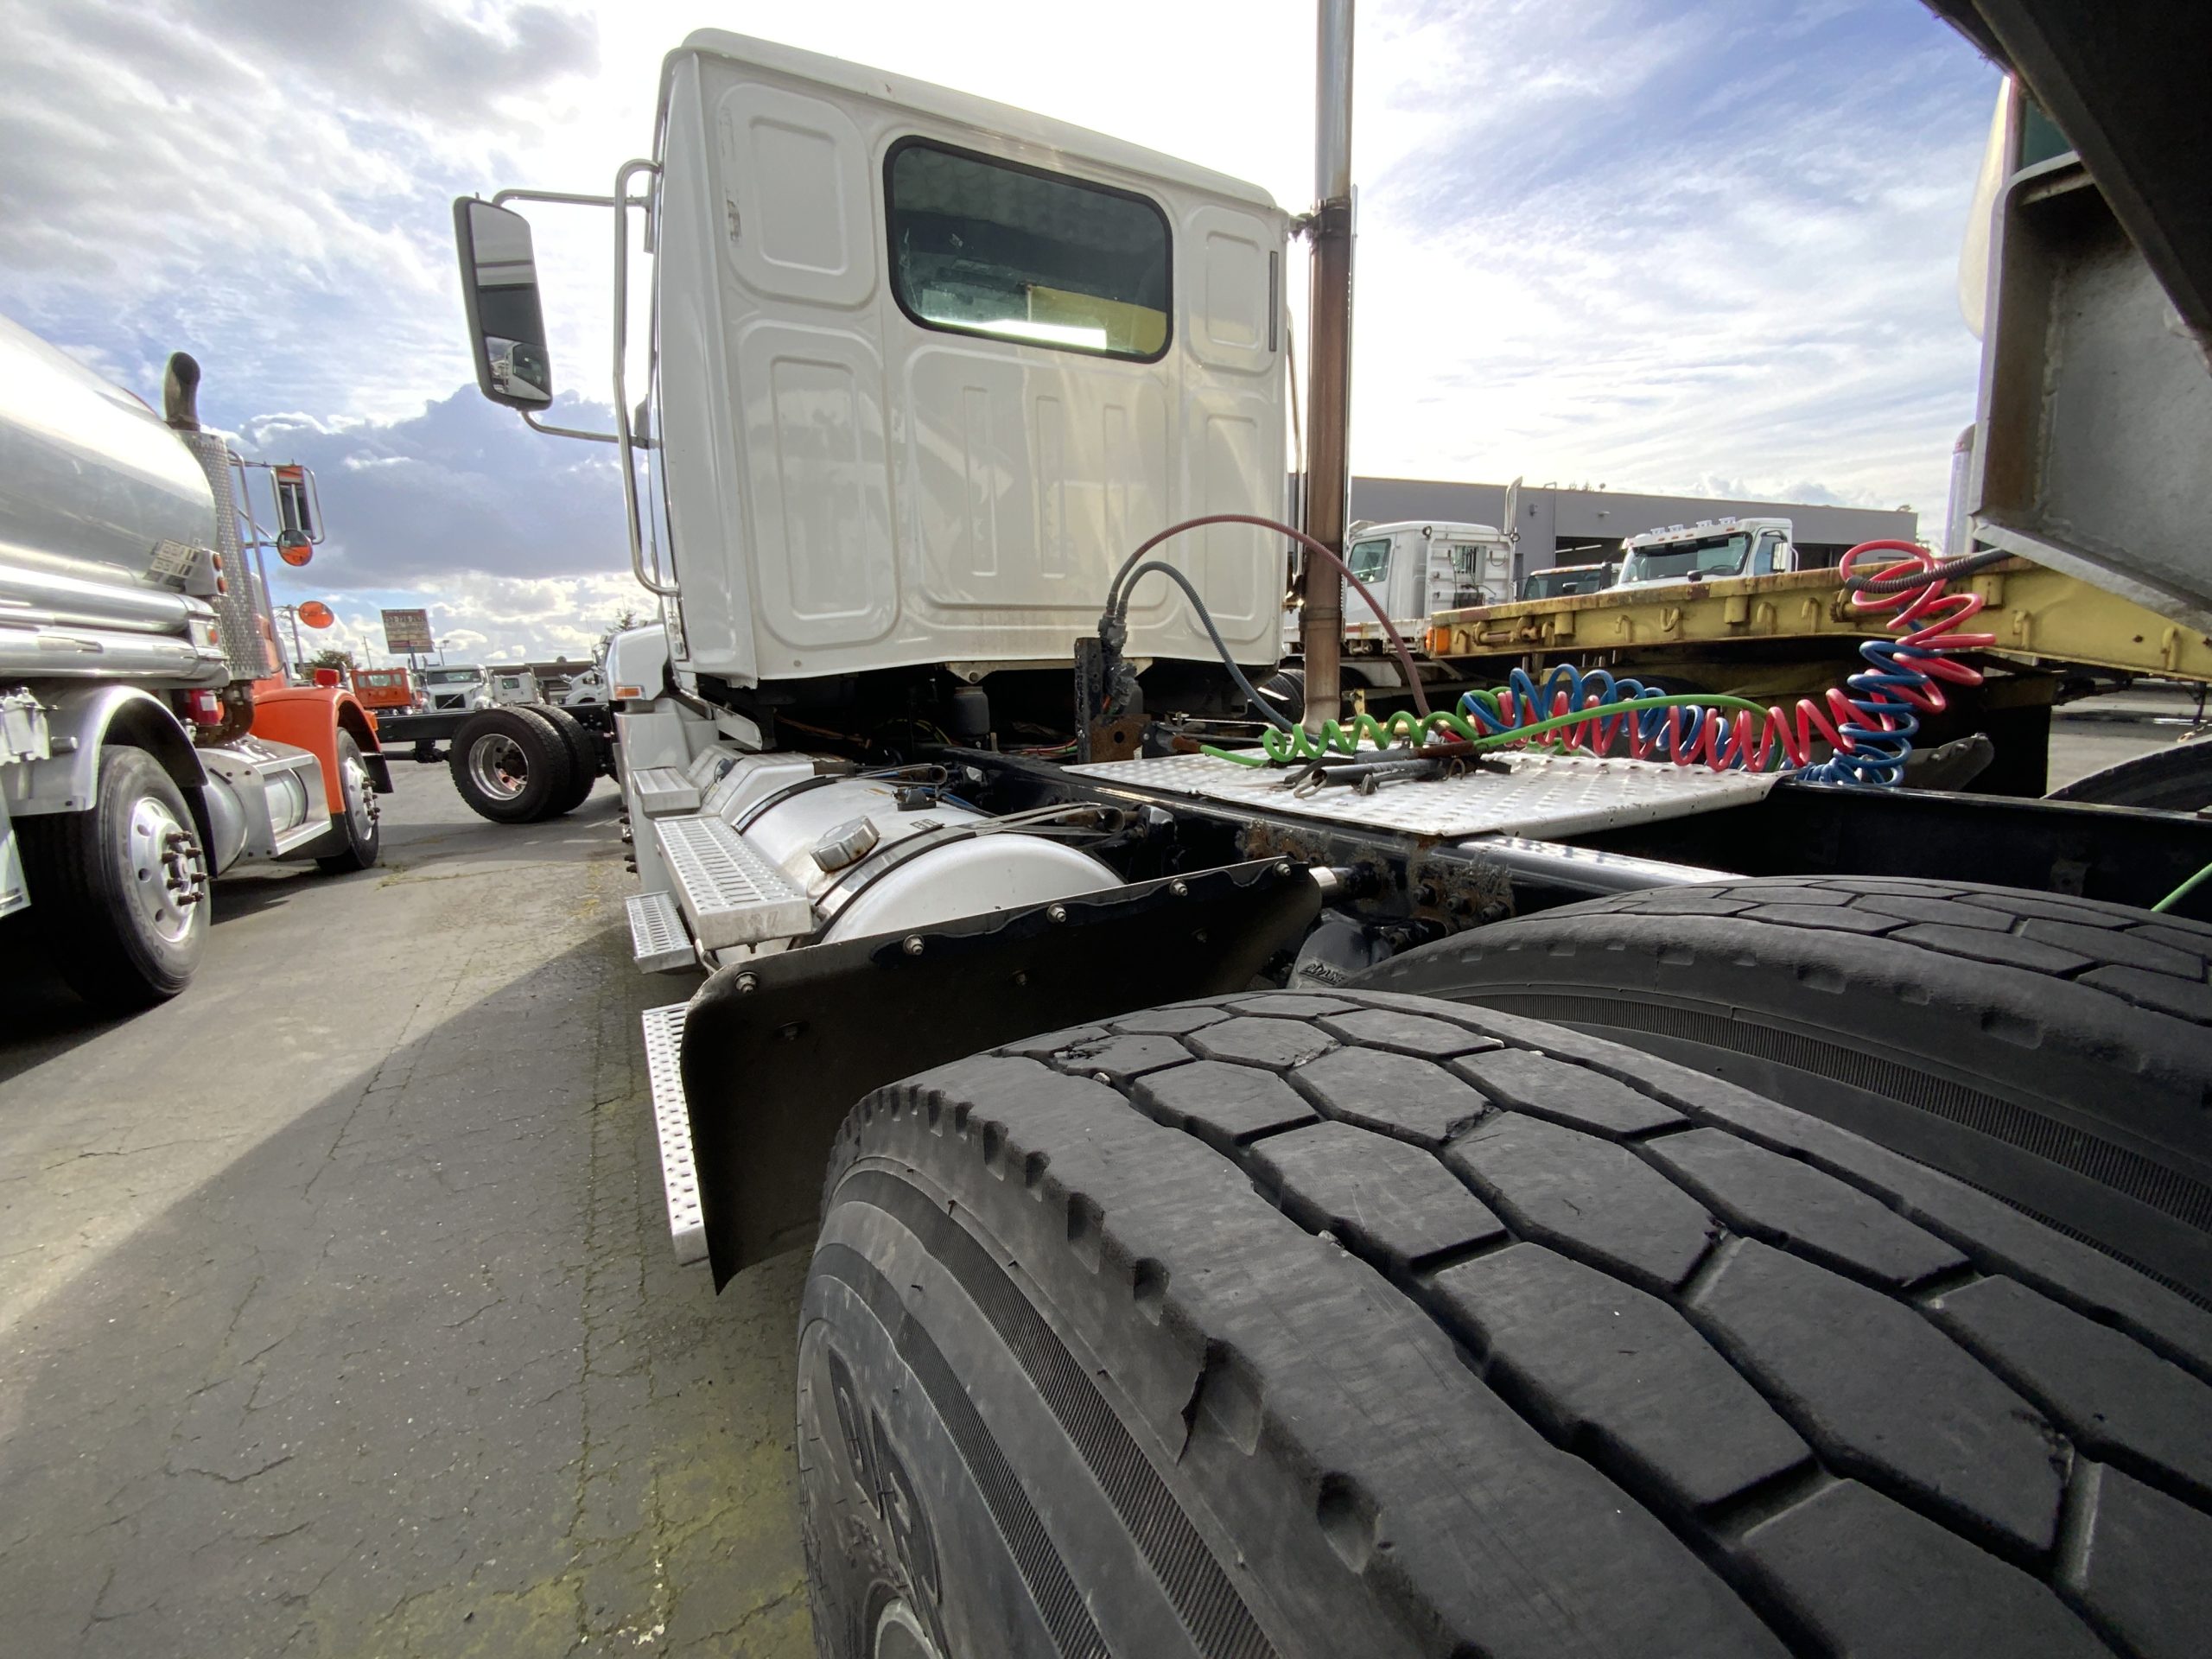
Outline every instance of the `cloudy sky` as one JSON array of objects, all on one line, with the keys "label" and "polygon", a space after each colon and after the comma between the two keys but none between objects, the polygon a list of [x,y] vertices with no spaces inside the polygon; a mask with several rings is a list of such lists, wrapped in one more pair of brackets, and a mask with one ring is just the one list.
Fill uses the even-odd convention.
[{"label": "cloudy sky", "polygon": [[[189,348],[207,369],[202,414],[260,458],[306,460],[319,473],[330,542],[278,596],[331,601],[341,644],[370,639],[380,605],[424,604],[461,658],[578,652],[639,593],[626,576],[618,482],[606,448],[539,437],[477,396],[466,356],[450,239],[450,199],[510,184],[604,191],[618,162],[648,146],[660,56],[696,25],[758,34],[1031,107],[1255,181],[1294,209],[1311,198],[1312,18],[1298,0],[1117,0],[1110,16],[1020,0],[694,5],[442,0],[0,0],[0,309],[155,402],[166,353]],[[1358,22],[1355,168],[1361,192],[1352,462],[1364,474],[1568,483],[1920,508],[1936,531],[1953,436],[1972,414],[1977,349],[1956,308],[1956,256],[1997,77],[1915,0],[1363,0]],[[605,424],[607,303],[603,220],[579,210],[534,210],[566,421]]]}]

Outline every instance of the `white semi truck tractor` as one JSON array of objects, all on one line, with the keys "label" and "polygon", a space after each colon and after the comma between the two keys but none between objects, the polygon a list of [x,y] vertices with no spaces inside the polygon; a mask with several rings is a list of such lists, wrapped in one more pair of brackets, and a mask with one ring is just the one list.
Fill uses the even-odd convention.
[{"label": "white semi truck tractor", "polygon": [[[1286,525],[1284,278],[1294,235],[1315,242],[1309,454],[1344,455],[1351,17],[1324,3],[1315,210],[1294,219],[1253,186],[1046,118],[772,43],[704,30],[666,58],[650,156],[622,163],[607,195],[515,189],[454,207],[480,387],[540,426],[556,385],[523,206],[611,215],[619,340],[632,280],[650,289],[652,327],[613,360],[614,443],[631,510],[632,567],[661,615],[609,646],[640,968],[691,976],[644,1022],[674,1242],[721,1282],[779,1252],[811,1251],[798,1340],[797,1463],[817,1644],[828,1656],[2151,1655],[2200,1649],[2212,1576],[2212,824],[2193,815],[1930,793],[1897,785],[1917,715],[1959,674],[2002,671],[1964,575],[1916,548],[1855,550],[1837,575],[1881,666],[1806,709],[1623,692],[1592,652],[1457,702],[1379,721],[1342,709],[1313,637],[1306,726],[1275,715],[1252,683],[1275,666],[1288,548],[1328,583],[1342,545]],[[2179,10],[2083,52],[2063,5],[1942,3],[2089,148],[2031,159],[2005,128],[1976,513],[1982,535],[2153,573],[2175,627],[2203,626],[2212,414],[2201,172],[2142,118],[2201,106]],[[2122,382],[2157,394],[2157,444],[2114,415]]]},{"label": "white semi truck tractor", "polygon": [[[379,850],[377,793],[391,789],[372,719],[346,688],[289,683],[268,608],[262,551],[277,536],[315,540],[305,471],[250,464],[197,420],[198,365],[181,353],[168,364],[166,420],[16,324],[0,318],[0,917],[29,911],[9,927],[10,947],[47,961],[86,1000],[109,1009],[143,1007],[184,990],[207,947],[215,876],[249,861],[313,859],[332,872],[367,868]],[[271,492],[268,528],[251,510],[257,473]]]}]

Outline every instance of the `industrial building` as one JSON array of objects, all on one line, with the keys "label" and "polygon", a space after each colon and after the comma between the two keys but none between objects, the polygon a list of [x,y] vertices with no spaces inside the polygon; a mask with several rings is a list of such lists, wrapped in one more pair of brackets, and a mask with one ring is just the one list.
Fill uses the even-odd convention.
[{"label": "industrial building", "polygon": [[[1519,537],[1513,577],[1561,564],[1592,563],[1615,556],[1624,538],[1653,528],[1727,517],[1780,517],[1793,521],[1795,543],[1806,566],[1834,564],[1850,546],[1872,539],[1915,539],[1918,515],[1910,509],[1881,510],[1796,503],[1666,495],[1523,484],[1519,486],[1516,517]],[[1356,519],[1378,523],[1431,519],[1505,526],[1507,485],[1391,478],[1354,477],[1351,491],[1351,512]]]}]

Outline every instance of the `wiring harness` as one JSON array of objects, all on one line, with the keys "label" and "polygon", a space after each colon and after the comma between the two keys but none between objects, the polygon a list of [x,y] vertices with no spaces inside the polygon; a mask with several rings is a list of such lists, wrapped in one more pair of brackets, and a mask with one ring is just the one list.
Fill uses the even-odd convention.
[{"label": "wiring harness", "polygon": [[[1980,594],[1946,592],[1948,581],[1971,562],[1942,564],[1917,543],[1876,540],[1851,548],[1839,565],[1854,612],[1882,614],[1895,638],[1866,639],[1859,649],[1867,665],[1819,699],[1800,699],[1790,711],[1726,695],[1656,693],[1634,678],[1556,664],[1541,681],[1516,668],[1505,687],[1464,694],[1456,710],[1323,721],[1317,734],[1281,725],[1262,733],[1260,752],[1205,748],[1208,754],[1249,766],[1316,761],[1329,754],[1353,755],[1365,742],[1379,751],[1402,746],[1411,755],[1440,741],[1456,753],[1473,753],[1545,738],[1566,751],[1704,766],[1713,771],[1789,769],[1807,780],[1862,786],[1892,786],[1900,782],[1923,717],[1946,708],[1945,685],[1979,685],[1982,674],[1948,653],[1993,645],[1995,636],[1960,631],[1984,606]],[[1813,759],[1816,742],[1833,751],[1825,760]],[[1878,557],[1886,562],[1878,571],[1860,568]]]}]

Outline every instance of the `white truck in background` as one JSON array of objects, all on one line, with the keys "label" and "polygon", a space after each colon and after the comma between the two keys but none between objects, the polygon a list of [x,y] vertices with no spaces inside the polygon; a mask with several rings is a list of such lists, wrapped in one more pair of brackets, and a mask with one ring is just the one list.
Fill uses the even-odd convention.
[{"label": "white truck in background", "polygon": [[486,669],[478,664],[442,664],[420,670],[417,676],[422,690],[421,708],[423,712],[445,714],[474,710],[492,706],[493,701]]},{"label": "white truck in background", "polygon": [[1738,576],[1782,574],[1799,569],[1790,520],[1778,518],[1732,517],[1653,529],[1626,538],[1622,544],[1619,570],[1613,586],[1629,588]]},{"label": "white truck in background", "polygon": [[[1375,594],[1402,632],[1411,639],[1424,631],[1428,616],[1440,610],[1500,602],[1512,595],[1512,541],[1496,526],[1467,523],[1408,521],[1352,525],[1347,537],[1346,564]],[[1380,637],[1380,626],[1346,583],[1344,602],[1347,638]]]},{"label": "white truck in background", "polygon": [[1572,565],[1555,566],[1529,573],[1522,578],[1516,597],[1522,601],[1579,595],[1602,591],[1613,585],[1619,567],[1618,560]]},{"label": "white truck in background", "polygon": [[499,707],[542,703],[546,701],[536,675],[529,669],[503,670],[495,668],[490,671],[488,687],[489,705]]},{"label": "white truck in background", "polygon": [[[261,561],[270,545],[296,556],[318,537],[309,518],[313,484],[302,469],[248,461],[198,422],[199,365],[182,353],[168,360],[164,419],[13,322],[0,318],[0,918],[27,910],[30,946],[91,1003],[113,1010],[143,1007],[183,991],[207,945],[214,876],[248,861],[315,858],[327,871],[362,870],[377,861],[380,839],[376,795],[391,788],[372,720],[347,687],[289,683],[278,648]],[[264,529],[251,508],[256,473],[267,473],[273,529]]]}]

